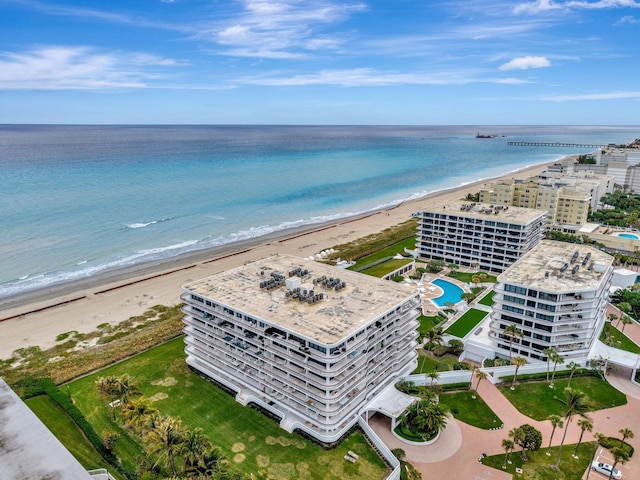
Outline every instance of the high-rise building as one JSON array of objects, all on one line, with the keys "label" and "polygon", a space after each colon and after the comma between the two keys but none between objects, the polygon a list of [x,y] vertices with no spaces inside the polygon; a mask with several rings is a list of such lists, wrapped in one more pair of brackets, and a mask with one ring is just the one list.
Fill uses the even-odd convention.
[{"label": "high-rise building", "polygon": [[438,260],[467,267],[476,267],[487,272],[501,272],[543,239],[545,222],[545,212],[535,209],[464,202],[454,202],[435,206],[418,214],[419,221],[416,248],[420,258]]},{"label": "high-rise building", "polygon": [[279,417],[281,426],[288,431],[299,429],[325,443],[335,442],[356,423],[359,411],[374,397],[400,377],[413,371],[417,365],[416,343],[420,300],[417,293],[401,285],[316,262],[279,254],[183,286],[187,364],[235,392],[237,400],[243,404],[253,403]]},{"label": "high-rise building", "polygon": [[[493,299],[494,303],[491,315],[490,334],[501,356],[509,356],[510,347],[513,354],[546,361],[545,349],[552,348],[565,357],[586,357],[594,342],[598,338],[606,318],[606,306],[613,273],[613,257],[591,246],[544,240],[499,276]],[[511,323],[516,325],[523,335],[510,337],[503,332]]]}]

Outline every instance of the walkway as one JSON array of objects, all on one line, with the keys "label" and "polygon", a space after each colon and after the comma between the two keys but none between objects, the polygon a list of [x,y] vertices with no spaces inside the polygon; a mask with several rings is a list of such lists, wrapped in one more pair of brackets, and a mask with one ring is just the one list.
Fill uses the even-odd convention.
[{"label": "walkway", "polygon": [[[478,429],[458,421],[452,418],[438,440],[434,444],[427,446],[415,446],[406,444],[390,434],[390,422],[377,416],[370,421],[372,427],[389,448],[402,448],[407,454],[407,458],[422,474],[424,480],[436,480],[450,478],[454,469],[456,480],[510,480],[511,476],[503,471],[484,466],[477,461],[483,452],[489,455],[504,453],[501,443],[508,435],[509,430],[526,423],[530,424],[541,431],[543,438],[543,449],[548,443],[552,428],[549,421],[536,421],[518,412],[494,385],[485,379],[478,388],[479,394],[504,423],[504,429],[490,431]],[[609,375],[612,384],[628,394],[628,405],[593,412],[588,415],[594,421],[594,432],[600,432],[613,437],[619,437],[618,429],[629,428],[640,438],[640,388],[628,380],[629,372],[620,370]],[[623,474],[623,479],[633,479],[640,478],[640,454],[636,454],[628,463],[619,467]],[[565,444],[577,443],[581,432],[574,420],[569,427]],[[556,429],[552,445],[559,445],[562,438],[562,432]],[[606,450],[602,454],[601,460],[611,462]],[[594,438],[586,432],[583,441],[590,441]],[[592,475],[593,480],[600,480],[600,476]],[[638,439],[631,444],[640,445]]]}]

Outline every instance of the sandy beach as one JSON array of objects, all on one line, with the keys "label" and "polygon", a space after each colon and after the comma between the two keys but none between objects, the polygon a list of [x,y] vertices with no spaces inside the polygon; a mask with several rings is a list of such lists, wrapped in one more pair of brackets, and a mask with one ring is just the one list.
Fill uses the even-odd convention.
[{"label": "sandy beach", "polygon": [[[53,346],[57,335],[73,330],[86,334],[104,322],[115,324],[142,313],[154,304],[174,305],[180,302],[181,286],[188,282],[275,254],[288,254],[306,258],[321,251],[388,228],[409,219],[412,213],[428,208],[430,204],[461,199],[469,193],[475,193],[487,179],[461,187],[434,193],[413,201],[403,203],[395,207],[354,218],[326,224],[282,232],[245,242],[241,242],[134,269],[112,272],[77,282],[34,292],[21,296],[0,301],[0,359],[9,358],[16,349],[36,345],[43,349]],[[524,178],[540,172],[549,164],[545,163],[507,174],[499,178]]]}]

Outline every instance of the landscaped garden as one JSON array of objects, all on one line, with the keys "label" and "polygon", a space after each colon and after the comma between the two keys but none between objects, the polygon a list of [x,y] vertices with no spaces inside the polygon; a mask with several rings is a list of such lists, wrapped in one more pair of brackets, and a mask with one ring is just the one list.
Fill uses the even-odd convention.
[{"label": "landscaped garden", "polygon": [[483,272],[462,272],[455,270],[453,270],[447,275],[461,282],[466,283],[472,284],[485,283],[497,283],[497,276],[493,275]]},{"label": "landscaped garden", "polygon": [[[569,380],[564,378],[554,380],[554,388],[550,388],[548,383],[544,381],[529,382],[517,385],[515,389],[511,390],[508,382],[498,387],[508,400],[523,414],[533,419],[542,421],[552,414],[563,415],[565,406],[558,399],[564,399],[564,390],[568,385]],[[626,396],[598,376],[589,375],[572,378],[570,388],[584,392],[589,399],[589,410],[593,411],[627,404]]]},{"label": "landscaped garden", "polygon": [[390,258],[379,263],[377,263],[369,267],[359,271],[361,273],[379,278],[381,278],[390,273],[405,266],[413,261],[412,259],[402,259]]},{"label": "landscaped garden", "polygon": [[491,307],[494,304],[493,297],[496,291],[492,290],[487,294],[485,295],[477,302],[480,304]]},{"label": "landscaped garden", "polygon": [[[98,377],[129,375],[139,384],[141,393],[151,401],[160,414],[182,419],[182,425],[202,428],[213,444],[220,448],[235,470],[247,473],[265,470],[271,478],[283,479],[304,478],[322,479],[329,478],[382,478],[387,467],[367,443],[362,433],[356,431],[333,450],[325,450],[298,435],[285,433],[278,424],[255,409],[241,406],[227,393],[209,381],[192,372],[185,363],[183,340],[179,338],[96,373],[69,383],[69,392],[78,407],[100,435],[112,430],[119,435],[113,449],[126,467],[135,470],[136,465],[149,465],[141,443],[135,435],[121,425],[118,412],[109,407],[94,386]],[[343,458],[350,449],[361,457],[354,463],[346,462]]]},{"label": "landscaped garden", "polygon": [[477,309],[471,308],[466,312],[447,329],[445,333],[455,336],[459,338],[464,338],[472,330],[486,317],[488,313]]},{"label": "landscaped garden", "polygon": [[606,344],[606,345],[633,353],[640,354],[640,347],[623,333],[612,325],[610,322],[605,322],[603,330],[600,336],[600,341]]},{"label": "landscaped garden", "polygon": [[[514,480],[574,480],[581,479],[591,462],[596,446],[596,442],[585,442],[581,446],[579,458],[573,458],[574,445],[565,445],[562,451],[560,462],[561,467],[558,471],[551,468],[557,459],[558,447],[552,447],[550,451],[551,455],[546,456],[547,448],[541,448],[535,451],[527,451],[528,461],[524,461],[520,456],[518,451],[485,457],[480,460],[483,464],[509,473]],[[518,473],[517,469],[520,469],[522,473]],[[508,463],[505,459],[509,459]]]}]

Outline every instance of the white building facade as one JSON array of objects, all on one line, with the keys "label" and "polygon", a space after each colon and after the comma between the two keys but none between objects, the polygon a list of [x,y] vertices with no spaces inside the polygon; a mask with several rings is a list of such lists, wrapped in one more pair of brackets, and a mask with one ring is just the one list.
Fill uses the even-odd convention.
[{"label": "white building facade", "polygon": [[613,257],[593,247],[545,240],[499,276],[495,291],[490,326],[490,335],[500,356],[509,357],[509,337],[504,335],[505,328],[514,323],[522,333],[522,337],[513,337],[511,354],[546,361],[545,349],[552,348],[566,358],[585,358],[601,332],[606,316],[606,307],[613,274]]},{"label": "white building facade", "polygon": [[418,294],[401,285],[304,259],[280,255],[271,257],[185,285],[183,291],[187,362],[193,368],[236,392],[236,399],[243,404],[253,403],[279,417],[281,427],[290,432],[298,429],[325,443],[337,442],[357,421],[359,412],[373,398],[399,378],[412,372],[417,365],[416,343],[420,301]]},{"label": "white building facade", "polygon": [[468,267],[475,267],[488,272],[501,272],[541,241],[544,237],[545,221],[545,211],[527,208],[475,203],[454,202],[435,206],[418,214],[419,220],[416,248],[420,258],[442,261]]}]

